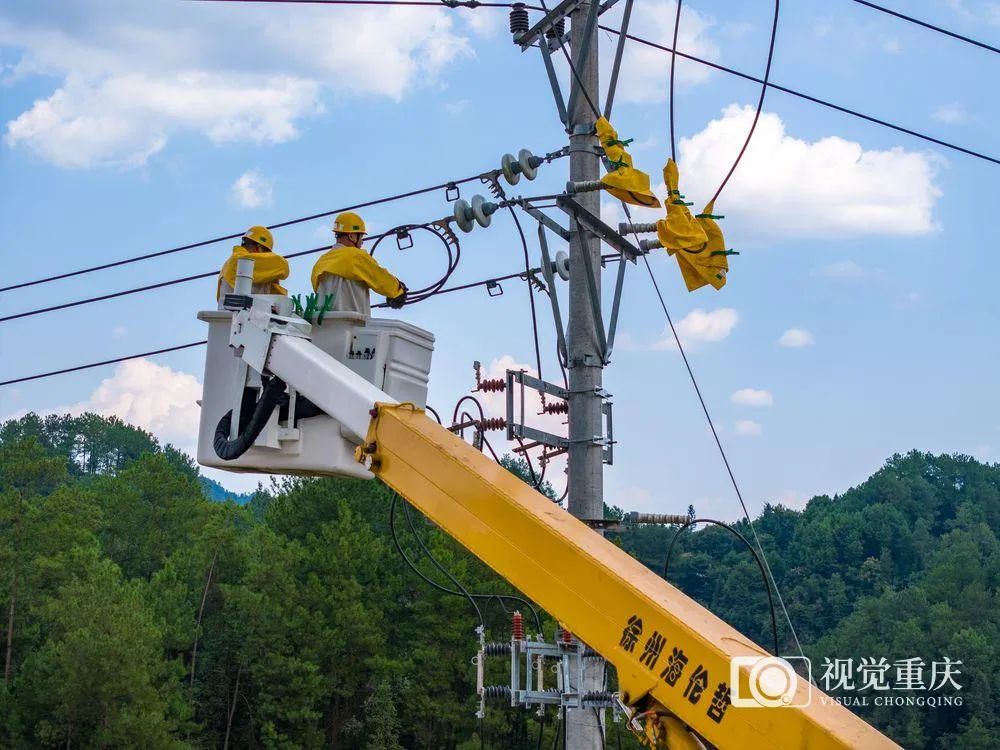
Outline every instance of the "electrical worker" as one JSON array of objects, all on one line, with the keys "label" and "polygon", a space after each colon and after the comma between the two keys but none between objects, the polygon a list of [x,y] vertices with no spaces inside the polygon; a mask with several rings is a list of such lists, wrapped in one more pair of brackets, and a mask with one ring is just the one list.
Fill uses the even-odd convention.
[{"label": "electrical worker", "polygon": [[233,247],[232,253],[220,271],[217,288],[217,299],[221,302],[226,294],[233,293],[236,281],[237,261],[244,258],[252,258],[254,262],[252,294],[287,295],[287,290],[278,283],[289,276],[288,262],[281,256],[273,252],[274,243],[272,233],[264,226],[252,226],[242,237],[241,244]]},{"label": "electrical worker", "polygon": [[372,256],[362,248],[366,229],[363,219],[355,212],[343,212],[336,217],[333,227],[336,241],[334,246],[319,258],[312,271],[312,286],[321,301],[328,295],[333,295],[331,312],[347,311],[359,313],[370,318],[370,289],[386,297],[389,307],[400,309],[407,301],[407,287],[401,281],[378,264]]}]

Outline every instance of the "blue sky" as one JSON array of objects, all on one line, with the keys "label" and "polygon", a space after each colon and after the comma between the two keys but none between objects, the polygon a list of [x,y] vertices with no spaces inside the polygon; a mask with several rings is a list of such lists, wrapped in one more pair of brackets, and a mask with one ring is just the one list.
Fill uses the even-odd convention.
[{"label": "blue sky", "polygon": [[[74,3],[8,1],[0,12],[0,239],[8,283],[174,246],[486,171],[508,150],[550,151],[565,142],[539,58],[510,44],[505,11],[349,8],[98,0]],[[892,453],[914,448],[1000,458],[1000,403],[995,386],[998,346],[991,223],[999,207],[996,166],[771,90],[754,144],[718,204],[729,245],[737,250],[726,288],[686,293],[674,261],[657,253],[651,259],[750,506],[780,500],[798,508],[811,494],[839,492],[869,476]],[[783,4],[771,80],[997,157],[998,57],[844,0]],[[664,320],[642,266],[629,268],[617,351],[605,379],[615,403],[616,463],[606,471],[606,499],[629,509],[682,511],[692,502],[701,514],[734,519],[740,513],[678,355],[664,338]],[[3,379],[200,339],[205,334],[194,313],[212,304],[215,281],[205,280],[0,325]],[[0,389],[0,415],[69,408],[116,412],[182,446],[190,446],[203,354],[199,349]],[[524,284],[504,282],[505,295],[491,300],[482,289],[445,296],[406,309],[402,316],[437,335],[430,401],[443,412],[472,386],[472,360],[532,363],[533,354]],[[678,68],[677,121],[683,190],[695,201],[705,201],[735,156],[758,93],[757,85],[689,63]],[[772,8],[769,3],[686,2],[680,48],[757,75],[763,71]],[[670,57],[657,51],[629,48],[613,120],[622,137],[634,138],[633,157],[657,182],[667,151],[665,85]],[[0,294],[0,315],[218,268],[228,254],[228,242],[74,279]],[[508,217],[497,215],[491,227],[464,237],[456,284],[511,272],[522,264],[520,243]],[[994,44],[1000,42],[1000,5],[994,2],[910,2],[900,10]],[[375,230],[445,216],[450,209],[441,192],[365,212]],[[413,287],[437,277],[443,261],[432,244],[403,253],[388,249],[379,257]],[[637,0],[632,29],[636,34],[669,43],[673,4]],[[293,252],[328,242],[328,220],[277,231],[278,251]],[[565,160],[542,168],[538,181],[517,186],[521,195],[558,191],[566,176]],[[543,298],[539,300],[546,376],[555,380],[554,332]],[[312,259],[293,260],[292,291],[306,291]],[[609,62],[614,42],[605,34],[601,52]]]}]

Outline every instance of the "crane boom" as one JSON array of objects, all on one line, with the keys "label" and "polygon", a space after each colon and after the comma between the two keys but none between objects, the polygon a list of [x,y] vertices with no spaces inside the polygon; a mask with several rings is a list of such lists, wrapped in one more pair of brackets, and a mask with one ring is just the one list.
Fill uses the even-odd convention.
[{"label": "crane boom", "polygon": [[[233,316],[231,347],[254,371],[275,375],[340,423],[340,434],[358,446],[356,456],[375,475],[500,575],[551,614],[617,669],[622,702],[653,746],[677,748],[697,747],[689,729],[715,747],[761,750],[898,749],[898,745],[804,680],[795,680],[794,696],[787,707],[765,708],[731,701],[732,696],[747,695],[752,663],[767,652],[560,507],[413,406],[396,401],[310,341],[288,321],[256,306]],[[742,656],[747,663],[733,670],[732,661]],[[734,690],[732,674],[740,681]]]}]

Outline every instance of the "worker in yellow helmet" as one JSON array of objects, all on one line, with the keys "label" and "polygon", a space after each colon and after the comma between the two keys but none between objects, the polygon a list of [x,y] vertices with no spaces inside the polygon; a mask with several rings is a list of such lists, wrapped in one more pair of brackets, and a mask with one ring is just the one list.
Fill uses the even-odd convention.
[{"label": "worker in yellow helmet", "polygon": [[319,258],[312,271],[312,287],[321,300],[332,294],[331,312],[350,311],[370,317],[370,290],[385,296],[390,307],[397,309],[406,304],[407,288],[401,281],[378,264],[375,260],[363,247],[366,226],[362,218],[354,212],[343,212],[336,217],[333,227],[336,241],[333,247]]},{"label": "worker in yellow helmet", "polygon": [[287,294],[287,290],[278,283],[289,276],[289,267],[287,261],[281,256],[273,252],[274,240],[271,232],[264,226],[252,226],[242,237],[241,244],[233,247],[232,253],[220,271],[217,288],[217,299],[222,300],[226,294],[234,292],[237,262],[244,258],[252,258],[254,263],[252,294]]}]

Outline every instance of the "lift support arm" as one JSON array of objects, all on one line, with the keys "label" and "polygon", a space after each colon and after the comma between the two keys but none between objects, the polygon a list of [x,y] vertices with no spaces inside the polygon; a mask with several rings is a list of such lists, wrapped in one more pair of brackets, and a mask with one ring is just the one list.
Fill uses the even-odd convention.
[{"label": "lift support arm", "polygon": [[[767,656],[767,652],[522,481],[411,406],[379,404],[365,441],[374,474],[517,588],[559,619],[567,628],[616,667],[624,703],[650,711],[667,710],[717,747],[762,749],[893,748],[899,747],[839,704],[800,679],[795,703],[804,702],[811,688],[811,702],[808,706],[773,708],[726,706],[713,698],[728,688],[732,656]],[[741,671],[740,680],[748,680],[748,668]]]},{"label": "lift support arm", "polygon": [[[399,404],[302,336],[291,334],[285,321],[256,309],[241,311],[234,319],[231,343],[253,369],[272,372],[341,423],[341,433],[358,443],[357,455],[373,473],[504,578],[544,608],[616,668],[624,704],[645,717],[663,717],[644,723],[650,740],[662,747],[694,747],[685,725],[716,747],[744,750],[821,750],[848,748],[879,750],[899,747],[842,706],[800,679],[790,707],[768,708],[728,705],[731,658],[767,655],[764,650],[558,506],[411,405]],[[749,666],[739,670],[740,694],[747,695]]]}]

